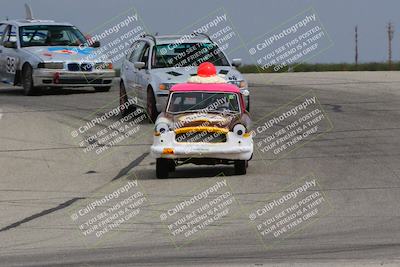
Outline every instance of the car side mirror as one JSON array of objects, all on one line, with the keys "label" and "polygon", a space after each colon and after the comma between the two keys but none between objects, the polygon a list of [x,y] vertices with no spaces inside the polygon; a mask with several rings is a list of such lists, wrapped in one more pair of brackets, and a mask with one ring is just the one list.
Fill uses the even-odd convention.
[{"label": "car side mirror", "polygon": [[16,49],[17,47],[17,42],[13,41],[15,42],[11,41],[5,41],[3,44],[3,45],[5,48],[9,48]]},{"label": "car side mirror", "polygon": [[93,42],[94,43],[90,46],[94,48],[99,48],[100,46],[100,42],[98,41],[97,41]]},{"label": "car side mirror", "polygon": [[232,64],[233,66],[238,67],[242,64],[242,60],[239,58],[234,59],[232,60]]},{"label": "car side mirror", "polygon": [[143,69],[145,66],[145,62],[135,62],[134,65],[135,68],[138,69]]}]

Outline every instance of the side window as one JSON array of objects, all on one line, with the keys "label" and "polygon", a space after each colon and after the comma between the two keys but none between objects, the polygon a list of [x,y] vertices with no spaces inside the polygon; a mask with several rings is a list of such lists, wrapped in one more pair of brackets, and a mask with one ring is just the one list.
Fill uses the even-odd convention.
[{"label": "side window", "polygon": [[7,41],[16,42],[17,42],[17,30],[15,26],[11,26],[11,31],[8,32],[8,36],[6,37]]},{"label": "side window", "polygon": [[145,48],[144,48],[139,61],[144,62],[145,62],[145,68],[149,67],[148,66],[149,51],[150,49],[149,45],[146,42]]},{"label": "side window", "polygon": [[141,57],[142,51],[145,46],[146,43],[143,41],[138,41],[132,45],[132,49],[134,49],[131,54],[129,61],[133,63],[139,61],[140,57]]},{"label": "side window", "polygon": [[131,51],[127,56],[127,58],[130,62],[131,60],[132,59],[134,55],[136,50],[136,46],[138,45],[138,41],[135,42],[131,45],[130,50]]},{"label": "side window", "polygon": [[6,32],[7,34],[8,25],[6,24],[1,24],[0,27],[0,45],[3,45],[3,41],[5,38]]}]

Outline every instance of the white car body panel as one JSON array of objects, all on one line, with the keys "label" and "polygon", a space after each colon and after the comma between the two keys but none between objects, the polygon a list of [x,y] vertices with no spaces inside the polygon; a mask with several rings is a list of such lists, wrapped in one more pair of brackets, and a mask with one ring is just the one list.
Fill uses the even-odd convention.
[{"label": "white car body panel", "polygon": [[[208,157],[221,159],[240,160],[249,160],[253,153],[253,141],[251,135],[247,137],[239,136],[232,132],[227,132],[227,141],[223,143],[212,143],[198,142],[200,143],[178,142],[175,139],[175,131],[170,131],[154,137],[153,144],[151,147],[151,155],[155,158],[166,158],[170,159],[189,158],[201,158]],[[174,150],[174,154],[163,154],[163,148],[171,148]]]},{"label": "white car body panel", "polygon": [[[73,24],[42,20],[16,20],[12,21],[1,21],[0,25],[10,25],[15,28],[17,48],[8,48],[0,44],[0,81],[14,85],[18,85],[20,81],[20,75],[24,64],[29,64],[33,70],[33,86],[60,87],[86,87],[90,86],[103,87],[110,87],[115,76],[115,71],[111,69],[95,69],[96,64],[110,63],[109,61],[99,60],[90,56],[90,54],[95,52],[97,48],[89,47],[67,46],[41,46],[21,47],[19,35],[20,27],[27,26],[47,25],[52,26],[64,26],[73,27]],[[63,63],[63,69],[47,69],[38,67],[39,63]],[[79,64],[79,70],[69,70],[69,64]],[[87,64],[93,67],[90,70],[81,71],[83,64]],[[56,82],[58,78],[60,82]]]}]

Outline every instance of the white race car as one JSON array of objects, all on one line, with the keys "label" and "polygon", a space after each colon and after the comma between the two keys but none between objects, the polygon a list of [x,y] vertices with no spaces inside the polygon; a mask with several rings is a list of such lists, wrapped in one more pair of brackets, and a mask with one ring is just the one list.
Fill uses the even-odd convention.
[{"label": "white race car", "polygon": [[68,23],[61,23],[48,20],[37,20],[32,18],[32,12],[27,5],[27,19],[19,20],[8,20],[0,22],[0,79],[3,83],[7,83],[13,85],[22,85],[26,95],[31,95],[38,94],[41,87],[94,87],[96,91],[108,91],[111,87],[115,72],[110,61],[95,59],[99,56],[93,56],[100,45],[99,41],[91,43],[76,27]]},{"label": "white race car", "polygon": [[[173,85],[186,82],[191,76],[196,75],[196,70],[198,65],[206,61],[211,62],[216,66],[218,74],[224,77],[226,82],[237,85],[243,91],[248,89],[247,83],[241,73],[235,68],[241,64],[241,59],[233,59],[231,63],[218,45],[207,36],[199,34],[188,39],[183,35],[175,35],[155,36],[147,35],[142,38],[137,40],[132,46],[132,51],[124,60],[121,69],[120,97],[122,106],[130,98],[134,98],[138,100],[137,105],[145,109],[153,122],[156,120],[158,114],[164,110],[169,92]],[[246,109],[249,110],[250,102],[248,94],[245,98]]]}]

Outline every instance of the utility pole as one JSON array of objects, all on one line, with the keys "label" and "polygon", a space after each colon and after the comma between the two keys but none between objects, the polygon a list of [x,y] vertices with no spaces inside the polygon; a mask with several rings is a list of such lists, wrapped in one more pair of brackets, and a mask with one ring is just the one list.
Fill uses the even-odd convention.
[{"label": "utility pole", "polygon": [[357,68],[358,65],[358,25],[356,25],[355,28],[355,62]]},{"label": "utility pole", "polygon": [[389,22],[387,27],[388,37],[388,60],[389,68],[391,71],[392,67],[392,42],[394,34],[394,28],[391,22]]}]

